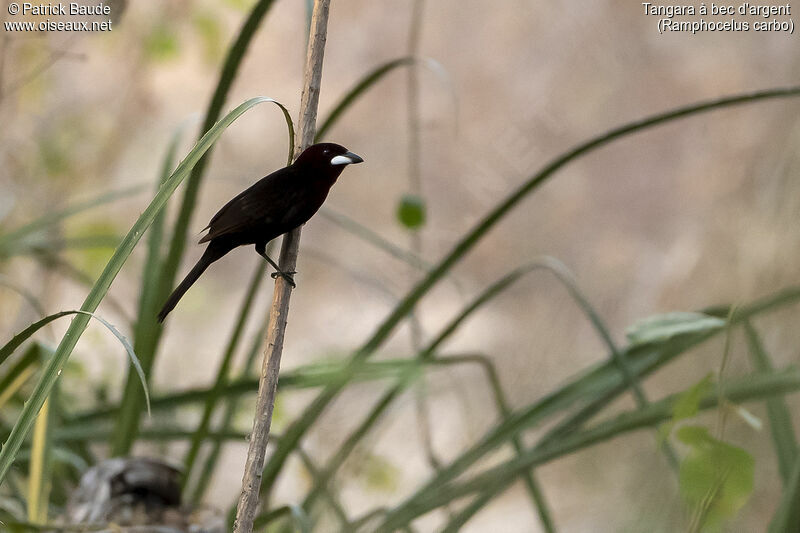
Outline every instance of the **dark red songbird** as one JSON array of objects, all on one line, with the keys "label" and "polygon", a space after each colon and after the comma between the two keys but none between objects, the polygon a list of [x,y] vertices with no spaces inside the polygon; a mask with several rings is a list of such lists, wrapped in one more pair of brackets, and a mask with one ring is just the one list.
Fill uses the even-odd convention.
[{"label": "dark red songbird", "polygon": [[209,243],[202,257],[169,297],[158,315],[158,320],[162,321],[191,286],[210,265],[238,246],[254,244],[255,250],[277,270],[276,274],[284,277],[293,285],[292,272],[284,273],[267,255],[265,249],[269,241],[304,224],[319,210],[336,180],[347,165],[361,163],[363,159],[340,145],[331,143],[322,143],[309,146],[292,164],[265,177],[235,197],[220,209],[207,226],[209,232],[198,243]]}]

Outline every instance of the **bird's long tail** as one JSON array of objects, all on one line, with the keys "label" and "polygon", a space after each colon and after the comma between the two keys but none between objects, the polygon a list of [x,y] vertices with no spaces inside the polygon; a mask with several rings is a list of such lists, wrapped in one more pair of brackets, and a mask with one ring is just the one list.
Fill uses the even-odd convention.
[{"label": "bird's long tail", "polygon": [[214,246],[214,243],[210,243],[201,257],[196,264],[179,285],[175,289],[168,298],[158,315],[158,321],[163,322],[167,315],[172,311],[183,296],[211,264],[223,256],[229,250]]}]

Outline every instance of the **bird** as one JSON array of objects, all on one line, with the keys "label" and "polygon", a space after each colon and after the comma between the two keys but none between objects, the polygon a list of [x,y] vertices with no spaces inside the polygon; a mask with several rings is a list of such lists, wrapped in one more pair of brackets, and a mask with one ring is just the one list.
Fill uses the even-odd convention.
[{"label": "bird", "polygon": [[236,247],[255,244],[255,250],[277,270],[272,277],[281,276],[294,287],[293,272],[283,272],[279,267],[266,253],[266,246],[269,241],[306,223],[322,206],[330,190],[346,166],[364,162],[362,158],[341,145],[333,143],[317,143],[306,148],[293,163],[266,176],[233,198],[218,211],[203,230],[208,232],[198,243],[209,243],[200,259],[167,299],[157,316],[159,322],[163,322],[182,297],[212,263],[218,260]]}]

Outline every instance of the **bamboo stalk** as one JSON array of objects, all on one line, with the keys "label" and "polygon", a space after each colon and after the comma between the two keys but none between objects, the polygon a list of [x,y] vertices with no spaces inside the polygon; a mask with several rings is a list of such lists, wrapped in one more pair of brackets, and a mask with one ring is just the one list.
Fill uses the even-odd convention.
[{"label": "bamboo stalk", "polygon": [[[252,533],[254,518],[258,507],[259,493],[276,392],[292,286],[282,277],[276,277],[274,292],[258,394],[253,429],[250,440],[239,502],[233,529],[234,533]],[[304,77],[305,83],[301,99],[298,135],[299,141],[296,145],[295,157],[313,143],[315,132],[330,0],[315,0]],[[282,271],[291,272],[295,270],[298,253],[301,229],[297,228],[283,237],[279,263]]]}]

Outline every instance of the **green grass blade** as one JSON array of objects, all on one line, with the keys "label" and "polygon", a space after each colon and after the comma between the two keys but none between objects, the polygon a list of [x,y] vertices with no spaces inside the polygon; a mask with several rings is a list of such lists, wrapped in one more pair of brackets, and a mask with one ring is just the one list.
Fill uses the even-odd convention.
[{"label": "green grass blade", "polygon": [[439,63],[432,59],[413,57],[408,56],[395,59],[378,66],[361,78],[351,90],[346,93],[322,122],[316,133],[315,142],[323,140],[328,130],[334,126],[345,112],[367,91],[392,71],[400,67],[418,65],[425,66],[444,79],[448,79]]},{"label": "green grass blade", "polygon": [[[126,382],[122,405],[121,415],[117,423],[117,428],[113,435],[112,449],[113,455],[124,455],[128,454],[135,440],[139,425],[141,412],[141,395],[133,382],[134,377],[129,374]],[[167,298],[172,289],[185,242],[190,213],[184,213],[183,209],[187,206],[185,198],[178,219],[170,250],[164,263],[160,270],[156,307]],[[154,334],[145,338],[148,371],[152,368],[158,343],[163,330],[162,325],[155,320],[155,316],[150,315],[139,319],[147,321],[147,329]],[[280,110],[286,122],[289,138],[289,149],[294,150],[294,127],[290,114],[284,105],[272,98],[260,97],[260,102],[268,102],[276,105]],[[205,157],[201,157],[197,164],[201,164]],[[189,194],[190,183],[187,187],[187,196]],[[191,175],[194,176],[194,168]]]},{"label": "green grass blade", "polygon": [[[62,427],[55,434],[53,439],[60,444],[85,443],[101,442],[108,439],[114,428],[106,424],[77,427]],[[173,424],[168,426],[152,427],[142,429],[139,436],[139,441],[158,442],[166,442],[189,441],[192,437],[194,432],[193,428],[187,428],[177,427]],[[207,441],[228,441],[241,443],[246,442],[248,436],[246,432],[230,430],[223,431],[210,431],[207,436]]]},{"label": "green grass blade", "polygon": [[626,335],[631,345],[663,342],[672,337],[682,334],[720,329],[726,327],[726,321],[718,317],[696,312],[672,312],[651,316],[638,321],[627,329]]},{"label": "green grass blade", "polygon": [[[564,278],[564,268],[549,257],[543,261],[537,262],[515,269],[488,287],[459,313],[417,356],[420,361],[428,361],[444,342],[475,312],[518,280],[522,276],[538,269],[550,270],[564,283],[583,308],[588,307],[590,316],[599,321],[597,316],[573,284],[569,284]],[[348,437],[334,454],[319,479],[321,485],[316,485],[303,502],[304,507],[308,510],[356,446],[377,422],[393,402],[411,382],[412,374],[406,374],[402,380],[383,395],[362,422]],[[543,498],[531,476],[526,481],[527,487],[536,502],[543,502]],[[513,440],[517,450],[521,451],[521,444],[515,436]],[[546,513],[542,520],[548,522]],[[500,408],[504,409],[504,404],[500,403]],[[495,387],[499,387],[499,382],[495,384]],[[616,349],[612,342],[612,348]]]},{"label": "green grass blade", "polygon": [[[475,514],[489,503],[491,499],[495,497],[500,490],[499,488],[492,488],[476,496],[465,508],[461,510],[449,519],[445,526],[441,529],[441,533],[458,533],[462,528]],[[548,513],[547,518],[550,521],[543,524],[548,532],[555,531],[552,521]]]},{"label": "green grass blade", "polygon": [[[212,444],[211,450],[206,458],[193,492],[190,501],[197,502],[202,501],[222,449],[222,441],[217,441]],[[241,379],[247,379],[260,351],[268,324],[270,313],[266,310],[261,324],[254,336],[244,364],[242,368]],[[239,406],[239,396],[228,397],[223,390],[220,394],[226,398],[225,410],[222,416],[219,431],[224,432],[229,430]],[[257,391],[258,383],[258,378],[251,378],[253,391]],[[271,253],[272,242],[267,246],[267,255]]]},{"label": "green grass blade", "polygon": [[800,457],[797,457],[792,467],[791,474],[786,484],[780,503],[769,525],[768,533],[794,533],[800,530],[800,492]]},{"label": "green grass blade", "polygon": [[[385,393],[376,403],[365,418],[340,446],[326,465],[318,480],[303,502],[303,508],[309,509],[323,491],[327,489],[327,485],[352,451],[378,421],[389,407],[411,383],[416,375],[412,370],[402,376],[401,380]],[[440,332],[420,353],[416,359],[423,362],[431,360],[434,353],[459,327],[466,320],[476,311],[493,298],[501,293],[526,273],[531,271],[534,267],[529,266],[516,269],[501,278],[483,291],[471,302],[449,323]],[[353,365],[352,370],[331,382],[347,382],[363,367],[364,363]],[[415,367],[420,363],[416,362]]]},{"label": "green grass blade", "polygon": [[125,347],[126,351],[139,379],[145,399],[147,411],[149,416],[151,415],[150,398],[145,374],[138,358],[129,342],[116,328],[103,318],[91,313],[84,311],[77,311],[82,314],[87,314],[99,321],[109,329]]},{"label": "green grass blade", "polygon": [[249,284],[236,321],[222,359],[219,365],[214,384],[206,398],[200,421],[197,426],[194,436],[183,460],[184,480],[184,490],[192,476],[193,468],[201,447],[210,429],[212,416],[220,398],[220,393],[229,379],[230,367],[252,307],[256,295],[266,272],[266,261],[260,261]]},{"label": "green grass blade", "polygon": [[[490,358],[480,354],[442,357],[435,360],[444,364],[477,363],[484,372],[487,381],[493,394],[498,413],[503,418],[509,417],[511,410],[496,369]],[[523,481],[532,500],[543,527],[546,533],[552,533],[556,531],[555,525],[543,491],[532,470],[523,474]],[[500,490],[496,492],[487,492],[478,497],[464,509],[451,518],[444,531],[456,531],[493,498],[499,494]],[[523,453],[524,447],[520,436],[516,435],[510,439],[515,452],[518,456]]]},{"label": "green grass blade", "polygon": [[[201,131],[202,137],[208,133],[220,117],[226,99],[247,50],[264,17],[274,2],[270,0],[259,0],[253,7],[228,52],[216,87],[206,113]],[[193,212],[210,152],[204,157],[200,158],[192,168],[171,239],[171,244],[167,257],[162,266],[158,293],[165,299],[175,283],[177,273],[188,239],[190,218]],[[133,377],[129,375],[126,383],[124,403],[126,407],[124,417],[120,419],[111,451],[117,455],[126,455],[130,450],[137,430],[141,408],[141,398],[137,396],[138,390],[132,383]],[[156,346],[160,338],[161,326],[158,326],[159,336],[155,340]]]},{"label": "green grass blade", "polygon": [[[611,335],[610,331],[598,313],[590,303],[577,284],[571,273],[564,264],[552,257],[546,257],[545,261],[548,268],[567,289],[569,293],[590,321],[609,351],[611,359],[619,369],[622,376],[633,394],[636,403],[640,408],[646,406],[649,402],[643,388],[628,361],[623,351],[618,348]],[[659,447],[664,454],[670,466],[677,472],[679,462],[676,453],[668,442],[655,435],[659,441]]]},{"label": "green grass blade", "polygon": [[[228,52],[215,90],[208,107],[201,130],[203,135],[211,129],[221,115],[223,107],[245,54],[264,17],[273,4],[274,0],[259,0],[253,7]],[[170,248],[162,269],[161,290],[165,297],[172,288],[188,239],[190,219],[193,213],[206,165],[212,153],[208,153],[198,161],[191,171],[172,235]]]},{"label": "green grass blade", "polygon": [[[420,490],[390,512],[381,526],[376,531],[389,532],[432,510],[464,496],[499,486],[506,480],[513,479],[530,468],[633,431],[654,426],[672,417],[672,405],[679,395],[673,395],[659,401],[651,403],[645,408],[623,413],[588,430],[577,432],[542,448],[534,447],[522,455],[474,476],[469,480],[438,487],[434,491]],[[800,390],[800,370],[789,369],[784,371],[760,373],[730,382],[725,387],[727,400],[738,403],[784,394]],[[716,408],[718,403],[718,389],[701,401],[701,409]]]},{"label": "green grass blade", "polygon": [[382,237],[370,228],[360,223],[343,213],[338,212],[328,207],[323,206],[319,214],[346,231],[381,250],[393,257],[421,271],[426,271],[431,269],[433,265],[415,254],[396,245],[390,241]]},{"label": "green grass blade", "polygon": [[[789,409],[784,398],[780,397],[773,397],[766,400],[767,412],[773,441],[778,462],[779,471],[784,484],[790,483],[798,456],[798,450],[797,441]],[[744,321],[744,326],[752,362],[757,371],[768,371],[773,370],[773,366],[756,330],[749,321]],[[792,490],[790,486],[786,490]]]},{"label": "green grass blade", "polygon": [[[134,349],[140,356],[144,375],[150,375],[163,329],[156,318],[158,307],[163,299],[160,291],[161,261],[161,248],[168,205],[157,214],[148,231],[147,254],[143,270],[137,318],[134,328]],[[123,392],[118,426],[122,428],[130,428],[137,424],[140,411],[141,394],[133,375],[129,373]],[[183,131],[191,119],[186,119],[174,132],[162,163],[160,174],[156,184],[159,189],[168,178],[174,169],[178,147]],[[113,434],[111,445],[112,450],[124,449],[130,446],[136,434],[126,431],[118,431]]]},{"label": "green grass blade", "polygon": [[[360,383],[379,380],[400,378],[419,367],[419,363],[407,359],[372,362],[363,365],[355,375],[346,364],[333,365],[329,364],[314,364],[301,366],[282,375],[279,385],[279,391],[310,389],[324,387],[333,380],[341,379],[346,376],[354,382]],[[204,402],[211,391],[212,387],[200,387],[153,398],[151,402],[153,411],[174,410],[185,406]],[[219,398],[234,399],[246,394],[256,393],[258,386],[258,378],[243,376],[225,384],[219,392]],[[119,417],[120,405],[108,405],[75,414],[69,421],[76,424],[101,421]],[[254,337],[254,349],[257,351],[263,338]],[[438,360],[433,359],[428,364],[438,364]]]},{"label": "green grass blade", "polygon": [[[160,189],[152,201],[136,221],[115,252],[85,300],[81,311],[88,313],[94,312],[107,292],[111,284],[143,234],[174,191],[203,154],[207,151],[227,127],[243,113],[259,103],[273,100],[263,97],[257,97],[246,101],[232,111],[212,128],[196,145]],[[52,389],[59,374],[87,326],[90,317],[82,313],[74,318],[56,350],[55,354],[48,363],[40,379],[7,440],[0,451],[0,483],[5,478],[16,454],[32,425],[36,415]]]},{"label": "green grass blade", "polygon": [[63,311],[47,316],[32,324],[16,335],[7,343],[0,348],[0,366],[8,359],[19,346],[27,340],[40,329],[51,322],[61,317],[73,314],[75,314],[75,311]]},{"label": "green grass blade", "polygon": [[[623,353],[616,347],[607,328],[597,313],[574,282],[565,266],[553,258],[547,256],[541,260],[516,269],[500,279],[486,289],[459,313],[430,343],[419,355],[419,359],[424,360],[430,359],[443,343],[475,312],[518,280],[522,276],[535,270],[542,269],[552,272],[564,286],[595,327],[611,353],[610,357],[613,364],[620,368],[623,377],[630,387],[637,388],[638,382]],[[327,465],[320,479],[327,484],[344,461],[391,404],[410,383],[409,376],[405,376],[401,382],[385,393],[362,422],[350,435],[335,453]],[[532,498],[539,502],[543,501],[543,497],[531,476],[525,481]],[[304,501],[304,506],[307,510],[324,487],[314,487]],[[511,440],[517,452],[521,452],[521,443],[515,434]],[[643,392],[639,387],[640,401],[642,406],[648,404]],[[670,448],[665,448],[669,452],[666,456],[672,460],[675,456]],[[543,520],[547,523],[547,518],[543,515]]]},{"label": "green grass blade", "polygon": [[[723,108],[773,99],[800,96],[800,86],[785,88],[772,89],[749,94],[744,94],[682,107],[629,123],[592,138],[556,158],[530,177],[504,200],[498,204],[466,234],[423,280],[418,283],[392,311],[371,336],[354,355],[352,361],[357,362],[369,358],[388,338],[395,329],[409,314],[423,297],[435,285],[502,219],[525,198],[567,164],[616,140],[641,131],[686,117]],[[273,485],[286,460],[304,435],[347,383],[337,382],[331,384],[316,397],[287,429],[283,439],[272,455],[264,470],[262,486],[262,493],[266,493],[265,489]]]},{"label": "green grass blade", "polygon": [[379,81],[387,74],[398,67],[410,65],[415,62],[415,58],[409,57],[402,57],[383,64],[374,69],[365,75],[351,90],[347,92],[328,115],[321,123],[317,130],[315,138],[315,142],[319,142],[323,140],[328,130],[338,121],[341,116],[362,94]]},{"label": "green grass blade", "polygon": [[129,342],[113,325],[103,318],[89,311],[77,310],[72,310],[68,311],[64,311],[50,315],[36,322],[18,334],[10,341],[0,349],[0,365],[21,344],[44,326],[57,319],[69,315],[87,315],[87,323],[89,317],[96,319],[112,332],[113,335],[118,339],[125,349],[133,366],[137,373],[147,401],[148,413],[150,409],[148,388],[146,382],[145,376],[137,356]]},{"label": "green grass blade", "polygon": [[257,531],[262,530],[271,523],[283,518],[287,516],[291,516],[292,511],[290,506],[283,506],[260,515],[254,520],[253,529]]},{"label": "green grass blade", "polygon": [[[587,405],[588,413],[594,413],[618,397],[627,389],[613,362],[608,361],[582,374],[540,400],[513,413],[497,425],[428,482],[418,493],[435,491],[439,487],[461,475],[471,466],[514,435],[587,398],[599,398]],[[638,345],[626,349],[626,355],[637,377],[647,375],[689,349],[713,337],[722,330],[717,329],[696,333],[691,333],[671,338],[662,344]],[[800,288],[793,287],[771,295],[739,309],[733,319],[734,324],[754,316],[800,300]],[[720,313],[727,316],[727,307],[721,307],[715,310],[709,309],[705,313]],[[552,433],[545,438],[545,442],[556,441]],[[555,435],[563,438],[570,437],[561,435],[566,432],[556,430]],[[579,415],[585,418],[585,413],[579,411]],[[568,426],[574,420],[567,419]]]}]

